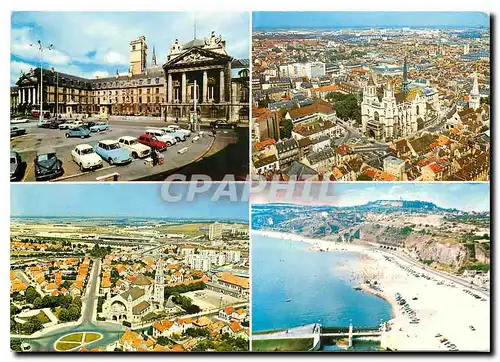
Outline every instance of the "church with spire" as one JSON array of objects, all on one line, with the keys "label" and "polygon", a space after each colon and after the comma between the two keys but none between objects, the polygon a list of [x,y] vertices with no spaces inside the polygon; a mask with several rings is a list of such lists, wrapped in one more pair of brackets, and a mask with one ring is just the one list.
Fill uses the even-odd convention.
[{"label": "church with spire", "polygon": [[385,142],[404,137],[414,134],[428,123],[428,119],[430,112],[430,107],[422,90],[417,87],[409,88],[407,57],[405,57],[404,64],[402,86],[400,92],[395,93],[394,84],[393,80],[389,79],[383,87],[383,95],[380,99],[377,90],[378,85],[375,78],[375,74],[371,74],[367,83],[363,91],[363,97],[361,105],[362,132],[367,136]]},{"label": "church with spire", "polygon": [[476,110],[480,107],[480,97],[478,81],[477,70],[473,75],[473,86],[469,96],[469,108]]}]

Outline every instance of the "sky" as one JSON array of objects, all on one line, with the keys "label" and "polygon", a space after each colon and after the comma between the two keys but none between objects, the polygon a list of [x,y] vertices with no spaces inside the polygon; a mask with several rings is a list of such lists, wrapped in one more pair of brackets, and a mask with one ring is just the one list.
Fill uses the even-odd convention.
[{"label": "sky", "polygon": [[226,41],[227,51],[231,57],[249,59],[250,34],[248,12],[220,12],[214,13],[202,12],[31,12],[12,12],[11,27],[11,85],[15,84],[21,72],[39,66],[39,52],[36,47],[29,47],[39,40],[46,46],[53,44],[53,49],[44,53],[44,67],[52,67],[61,72],[92,79],[97,75],[102,77],[115,75],[117,70],[121,73],[128,72],[130,41],[145,35],[148,46],[148,64],[151,60],[152,50],[154,44],[158,64],[162,66],[171,46],[177,37],[182,44],[193,39],[196,18],[196,37],[202,39],[209,36],[212,30]]},{"label": "sky", "polygon": [[[371,201],[384,200],[398,200],[423,201],[431,202],[442,208],[454,208],[464,211],[489,211],[490,198],[489,183],[449,183],[445,182],[437,183],[332,183],[314,183],[310,191],[304,189],[304,183],[296,183],[292,197],[288,198],[285,191],[271,192],[269,188],[251,194],[251,203],[284,202],[298,204],[348,206],[361,205]],[[327,187],[321,194],[320,187]]]},{"label": "sky", "polygon": [[489,19],[488,14],[479,12],[254,12],[252,15],[252,28],[274,28],[345,27],[362,27],[407,26],[413,27],[424,26],[440,26],[451,27],[456,26],[460,27],[467,26],[465,27],[489,26]]},{"label": "sky", "polygon": [[[219,183],[214,183],[208,191],[195,197],[193,202],[182,201],[176,202],[169,202],[164,199],[164,184],[160,183],[61,183],[55,184],[46,183],[42,184],[12,184],[11,189],[11,216],[49,216],[144,217],[216,219],[248,220],[248,202],[239,201],[241,197],[237,197],[237,201],[229,201],[228,197],[221,198],[217,201],[212,201],[212,197],[219,187]],[[188,187],[194,184],[176,182],[169,185],[173,188],[168,191],[172,195],[187,194]],[[238,196],[243,193],[243,184],[236,184]]]}]

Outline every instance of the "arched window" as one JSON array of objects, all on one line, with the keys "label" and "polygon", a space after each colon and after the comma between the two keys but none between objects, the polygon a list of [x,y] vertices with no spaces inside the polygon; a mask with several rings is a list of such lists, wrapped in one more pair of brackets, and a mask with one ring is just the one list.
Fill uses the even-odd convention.
[{"label": "arched window", "polygon": [[374,113],[374,119],[375,121],[379,121],[379,114],[376,110]]},{"label": "arched window", "polygon": [[416,109],[416,114],[419,115],[419,107],[417,104]]}]

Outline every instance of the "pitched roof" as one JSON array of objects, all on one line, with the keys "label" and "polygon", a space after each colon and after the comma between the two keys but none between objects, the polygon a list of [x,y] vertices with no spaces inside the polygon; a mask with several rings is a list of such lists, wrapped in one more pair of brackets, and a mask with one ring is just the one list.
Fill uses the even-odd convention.
[{"label": "pitched roof", "polygon": [[131,296],[133,301],[139,298],[145,294],[145,293],[144,289],[138,287],[134,287],[120,294],[124,299],[128,300],[128,297]]},{"label": "pitched roof", "polygon": [[333,107],[327,102],[320,100],[316,100],[314,103],[308,106],[302,107],[289,111],[290,117],[293,119],[301,118],[310,115],[317,113],[330,114],[334,113]]}]

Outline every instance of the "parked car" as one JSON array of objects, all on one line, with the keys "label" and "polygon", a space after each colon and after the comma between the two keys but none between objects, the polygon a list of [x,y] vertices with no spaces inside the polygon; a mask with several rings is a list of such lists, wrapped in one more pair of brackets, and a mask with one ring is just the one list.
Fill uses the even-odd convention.
[{"label": "parked car", "polygon": [[14,137],[26,134],[26,129],[15,126],[11,126],[10,130],[10,136],[13,137]]},{"label": "parked car", "polygon": [[55,150],[51,148],[44,148],[39,150],[38,149],[34,162],[35,172],[35,176],[37,181],[42,181],[51,179],[59,177],[64,173],[62,166],[62,161],[57,158]]},{"label": "parked car", "polygon": [[176,144],[177,140],[176,142],[176,138],[168,134],[164,131],[159,129],[149,129],[145,131],[145,133],[156,137],[157,139],[166,143],[167,147],[169,147]]},{"label": "parked car", "polygon": [[192,134],[191,130],[183,128],[177,125],[170,125],[165,128],[170,129],[182,132],[188,137]]},{"label": "parked car", "polygon": [[150,147],[153,148],[157,149],[161,151],[165,150],[167,148],[167,144],[164,142],[156,138],[156,137],[146,133],[142,134],[141,134],[137,140],[140,143]]},{"label": "parked car", "polygon": [[86,129],[88,128],[81,127],[77,127],[79,128],[73,128],[69,129],[67,133],[65,134],[66,138],[75,137],[79,137],[83,139],[83,138],[90,137],[90,130]]},{"label": "parked car", "polygon": [[236,123],[229,122],[224,120],[218,120],[211,122],[210,125],[212,128],[223,129],[234,129],[237,127]]},{"label": "parked car", "polygon": [[42,126],[40,127],[46,127],[52,129],[59,129],[59,125],[60,125],[66,122],[65,120],[61,119],[54,119]]},{"label": "parked car", "polygon": [[84,122],[82,126],[89,129],[93,126],[96,125],[96,122],[90,121],[86,121],[88,122]]},{"label": "parked car", "polygon": [[176,142],[184,142],[186,139],[186,135],[185,133],[178,130],[175,130],[171,128],[165,127],[167,128],[160,128],[160,130],[161,130],[167,134],[175,138]]},{"label": "parked car", "polygon": [[87,144],[82,144],[75,147],[71,152],[71,156],[74,162],[79,166],[81,171],[95,169],[99,168],[103,166],[103,162],[101,158],[95,151],[91,145]]},{"label": "parked car", "polygon": [[79,126],[77,125],[75,120],[66,120],[65,122],[59,125],[59,129],[62,130],[74,128]]},{"label": "parked car", "polygon": [[152,149],[144,144],[139,143],[135,137],[127,136],[122,136],[118,141],[123,148],[130,152],[133,158],[144,158],[150,155]]},{"label": "parked car", "polygon": [[27,118],[16,117],[18,118],[11,119],[10,123],[12,124],[27,123],[31,121]]},{"label": "parked car", "polygon": [[104,122],[99,122],[94,125],[90,127],[90,131],[93,132],[101,132],[108,129],[109,127],[108,123]]},{"label": "parked car", "polygon": [[100,156],[111,165],[116,164],[125,164],[131,162],[132,160],[131,154],[125,149],[115,140],[103,140],[98,143],[95,148],[96,153]]},{"label": "parked car", "polygon": [[21,170],[21,166],[22,160],[20,156],[17,152],[11,150],[10,155],[10,181],[15,181],[19,179],[21,175],[20,176]]}]

